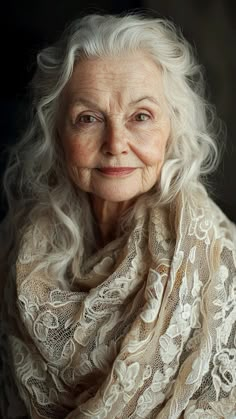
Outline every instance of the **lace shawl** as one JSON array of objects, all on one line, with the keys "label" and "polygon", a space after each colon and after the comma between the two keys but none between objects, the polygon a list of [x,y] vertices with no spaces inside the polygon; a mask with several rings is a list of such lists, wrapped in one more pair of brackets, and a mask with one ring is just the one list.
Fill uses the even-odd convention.
[{"label": "lace shawl", "polygon": [[[236,418],[236,231],[234,226],[205,194],[201,194],[196,201],[181,197],[168,209],[147,208],[137,213],[135,225],[128,237],[115,240],[90,258],[84,268],[84,275],[71,284],[69,274],[64,287],[53,278],[49,278],[30,254],[30,235],[25,240],[26,246],[22,246],[15,267],[6,282],[2,319],[2,365],[1,378],[4,382],[5,391],[1,400],[4,419],[22,417],[25,404],[30,418],[77,419],[137,419],[142,418],[171,419]],[[20,397],[16,403],[17,391]]]}]

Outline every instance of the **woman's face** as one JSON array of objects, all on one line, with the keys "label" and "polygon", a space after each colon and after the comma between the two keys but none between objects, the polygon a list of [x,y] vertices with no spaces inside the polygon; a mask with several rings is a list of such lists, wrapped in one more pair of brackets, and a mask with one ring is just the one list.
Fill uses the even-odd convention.
[{"label": "woman's face", "polygon": [[63,91],[58,121],[58,130],[64,150],[69,174],[74,183],[81,189],[103,200],[114,202],[121,202],[130,200],[149,190],[158,182],[165,155],[166,144],[170,133],[170,122],[163,90],[161,72],[155,63],[141,52],[134,55],[127,55],[120,58],[84,59],[75,66],[72,76]]}]

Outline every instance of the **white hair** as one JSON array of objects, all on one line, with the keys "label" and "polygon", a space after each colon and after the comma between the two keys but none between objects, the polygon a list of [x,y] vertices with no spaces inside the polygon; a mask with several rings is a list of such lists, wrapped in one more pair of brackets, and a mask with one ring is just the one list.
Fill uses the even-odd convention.
[{"label": "white hair", "polygon": [[4,179],[4,185],[9,207],[8,220],[12,227],[12,238],[20,237],[19,231],[26,232],[30,225],[30,233],[34,243],[31,252],[43,256],[43,266],[51,268],[61,281],[68,267],[75,261],[79,273],[85,257],[94,250],[94,236],[97,228],[92,215],[87,194],[75,188],[68,176],[65,166],[63,151],[56,134],[56,117],[62,91],[72,74],[74,65],[82,58],[101,57],[118,57],[127,52],[143,51],[153,59],[162,71],[164,90],[171,122],[171,133],[159,183],[144,196],[137,200],[136,205],[129,215],[129,222],[143,199],[148,199],[151,205],[165,205],[172,202],[178,193],[193,194],[204,179],[216,166],[218,154],[215,139],[215,123],[217,119],[212,108],[205,99],[204,85],[201,67],[197,64],[191,47],[174,24],[166,20],[130,14],[125,16],[99,15],[90,15],[75,21],[69,26],[56,44],[41,51],[37,58],[38,67],[32,83],[33,101],[33,109],[30,124],[24,136],[12,151]]}]

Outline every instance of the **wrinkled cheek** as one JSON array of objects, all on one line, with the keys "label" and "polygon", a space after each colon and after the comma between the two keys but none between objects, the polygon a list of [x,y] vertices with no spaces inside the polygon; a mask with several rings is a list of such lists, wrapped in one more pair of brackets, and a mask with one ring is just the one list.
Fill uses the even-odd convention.
[{"label": "wrinkled cheek", "polygon": [[136,154],[143,163],[148,166],[155,166],[163,161],[165,157],[167,139],[165,137],[164,140],[161,136],[156,138],[155,133],[153,135],[149,135],[145,137],[144,137],[143,141],[141,141],[137,142],[137,146],[135,143],[133,150],[134,150]]},{"label": "wrinkled cheek", "polygon": [[159,149],[149,151],[151,150],[146,149],[144,153],[142,153],[142,159],[144,163],[148,166],[152,166],[153,167],[162,165],[165,157],[165,150],[161,149],[163,148],[157,148]]},{"label": "wrinkled cheek", "polygon": [[163,152],[159,152],[161,151],[157,149],[155,153],[154,149],[152,153],[146,153],[145,156],[143,154],[143,161],[146,165],[146,169],[147,168],[144,172],[144,177],[146,182],[150,184],[151,188],[154,184],[159,182],[161,175],[161,171],[164,163],[165,153]]},{"label": "wrinkled cheek", "polygon": [[156,168],[156,180],[159,182],[161,175],[161,173],[164,161],[160,161]]},{"label": "wrinkled cheek", "polygon": [[73,184],[77,186],[83,190],[86,189],[86,184],[88,183],[89,173],[87,172],[91,171],[88,168],[90,163],[88,160],[88,153],[85,148],[79,145],[68,144],[65,149],[65,153],[67,170],[69,177]]},{"label": "wrinkled cheek", "polygon": [[68,166],[68,172],[70,177],[74,182],[74,183],[78,184],[80,180],[81,176],[80,170],[76,165],[70,164]]},{"label": "wrinkled cheek", "polygon": [[95,141],[88,141],[84,139],[76,138],[72,138],[64,138],[63,145],[64,150],[67,162],[70,164],[76,165],[79,167],[91,167],[93,159],[97,152],[97,145]]},{"label": "wrinkled cheek", "polygon": [[70,145],[71,146],[67,146],[65,151],[67,163],[68,165],[72,165],[80,167],[84,167],[83,166],[86,161],[88,156],[88,152],[82,147],[77,145],[76,146]]},{"label": "wrinkled cheek", "polygon": [[91,175],[91,171],[90,169],[80,168],[74,165],[70,165],[70,167],[68,167],[68,173],[70,178],[74,185],[78,186],[81,190],[88,191],[89,191],[90,181]]}]

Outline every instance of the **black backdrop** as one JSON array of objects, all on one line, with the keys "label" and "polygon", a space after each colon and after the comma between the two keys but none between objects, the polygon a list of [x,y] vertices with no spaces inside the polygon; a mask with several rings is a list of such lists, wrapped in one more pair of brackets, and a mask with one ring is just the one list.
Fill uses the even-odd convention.
[{"label": "black backdrop", "polygon": [[[97,12],[104,12],[119,13],[124,11],[142,8],[152,8],[158,15],[173,19],[176,24],[180,25],[185,35],[192,44],[196,46],[201,63],[205,66],[209,90],[211,99],[216,105],[219,116],[225,121],[228,131],[226,150],[221,164],[217,172],[211,179],[213,186],[214,198],[230,218],[236,222],[236,147],[235,138],[236,132],[235,103],[236,85],[235,81],[236,67],[236,60],[235,47],[236,43],[235,20],[236,16],[234,2],[229,0],[162,0],[124,0],[112,2],[108,0],[100,0],[96,3],[89,0],[83,3],[73,0],[23,0],[19,1],[15,0],[4,4],[1,11],[1,55],[0,126],[0,178],[6,166],[6,155],[4,151],[7,145],[16,142],[27,120],[26,108],[27,100],[27,87],[35,68],[36,52],[56,39],[66,24],[72,19],[86,13]],[[5,205],[1,202],[0,209],[0,219],[5,213]]]}]

